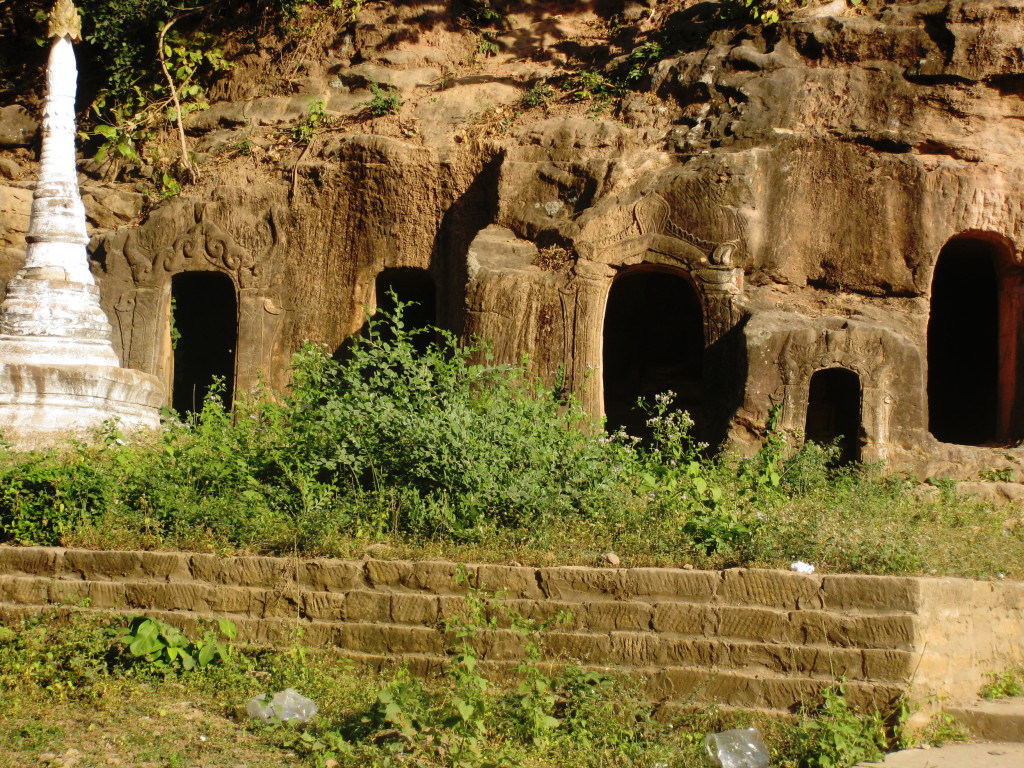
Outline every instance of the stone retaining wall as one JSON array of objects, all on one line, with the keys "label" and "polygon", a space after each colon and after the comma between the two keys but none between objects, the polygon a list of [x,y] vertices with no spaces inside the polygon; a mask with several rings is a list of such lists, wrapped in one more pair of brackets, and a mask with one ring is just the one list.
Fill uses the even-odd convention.
[{"label": "stone retaining wall", "polygon": [[[909,689],[923,706],[941,697],[959,702],[972,698],[988,672],[1024,661],[1024,583],[989,583],[952,579],[799,574],[772,570],[705,571],[661,568],[516,567],[497,565],[463,565],[470,583],[481,590],[505,593],[507,603],[526,617],[547,621],[564,611],[570,618],[547,633],[546,648],[553,658],[571,659],[589,666],[613,666],[638,675],[652,698],[685,703],[715,701],[727,706],[789,712],[839,677],[846,677],[849,698],[861,707],[881,707]],[[444,662],[446,641],[441,622],[461,609],[469,586],[457,577],[460,566],[450,562],[304,560],[156,552],[103,552],[49,548],[0,547],[0,620],[8,621],[51,605],[154,615],[187,628],[201,617],[230,617],[238,626],[241,640],[262,643],[290,642],[300,626],[304,644],[337,646],[356,658],[375,663],[403,659],[419,671],[435,670]],[[520,635],[501,626],[480,638],[483,657],[493,665],[514,664],[523,653]]]}]

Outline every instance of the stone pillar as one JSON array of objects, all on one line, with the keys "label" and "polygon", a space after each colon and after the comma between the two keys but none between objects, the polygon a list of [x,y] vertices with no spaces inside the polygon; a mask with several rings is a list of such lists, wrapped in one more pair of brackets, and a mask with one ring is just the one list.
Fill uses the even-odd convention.
[{"label": "stone pillar", "polygon": [[50,35],[53,39],[47,70],[47,92],[43,120],[40,176],[34,192],[25,265],[9,284],[0,311],[0,432],[20,448],[44,445],[77,435],[115,416],[130,428],[157,426],[162,395],[158,380],[140,372],[121,368],[111,341],[111,326],[100,304],[99,290],[89,269],[85,214],[78,188],[75,155],[75,103],[77,72],[72,42],[81,35],[78,15],[71,0],[58,0],[50,19]]}]

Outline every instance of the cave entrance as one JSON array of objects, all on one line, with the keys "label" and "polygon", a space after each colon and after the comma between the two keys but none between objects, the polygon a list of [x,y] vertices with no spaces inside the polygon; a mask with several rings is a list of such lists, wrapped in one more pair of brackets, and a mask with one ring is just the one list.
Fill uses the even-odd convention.
[{"label": "cave entrance", "polygon": [[650,437],[645,415],[635,407],[638,399],[652,401],[655,395],[670,390],[676,393],[672,406],[674,410],[686,410],[699,424],[703,395],[703,366],[704,338],[702,305],[696,290],[686,273],[672,268],[643,265],[621,273],[612,284],[607,303],[603,333],[603,384],[606,425],[609,433],[623,427],[629,434],[644,438]]},{"label": "cave entrance", "polygon": [[939,254],[932,282],[930,314],[927,333],[927,385],[929,429],[934,437],[943,442],[967,445],[980,445],[1017,442],[1023,435],[1017,385],[1019,378],[1020,316],[1022,307],[1020,270],[1012,267],[1012,251],[999,243],[976,237],[958,237],[949,241]]},{"label": "cave entrance", "polygon": [[[404,308],[403,319],[405,328],[409,330],[431,329],[437,325],[437,300],[435,283],[429,272],[422,268],[387,268],[378,274],[375,287],[376,308],[392,314],[396,307],[396,301],[410,304]],[[434,339],[433,333],[420,333],[413,336],[413,345],[422,352]]]},{"label": "cave entrance", "polygon": [[172,407],[180,414],[199,411],[216,376],[225,382],[221,398],[226,409],[232,406],[235,368],[235,353],[238,329],[236,296],[233,283],[227,275],[219,272],[185,272],[173,276],[171,283],[171,310],[173,361]]},{"label": "cave entrance", "polygon": [[835,443],[839,449],[839,462],[845,464],[860,461],[861,431],[861,386],[858,374],[843,368],[831,368],[817,371],[811,376],[805,430],[805,439],[821,444]]}]

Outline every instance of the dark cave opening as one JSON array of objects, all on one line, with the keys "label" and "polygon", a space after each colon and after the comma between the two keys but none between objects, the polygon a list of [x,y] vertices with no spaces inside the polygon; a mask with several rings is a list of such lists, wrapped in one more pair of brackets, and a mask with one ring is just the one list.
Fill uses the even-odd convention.
[{"label": "dark cave opening", "polygon": [[995,246],[972,238],[950,240],[940,253],[933,277],[927,338],[929,430],[935,438],[943,442],[967,445],[983,445],[997,440],[1000,360],[999,278],[997,273]]},{"label": "dark cave opening", "polygon": [[805,431],[806,439],[819,444],[827,444],[835,442],[839,450],[838,462],[845,464],[860,461],[861,431],[861,386],[858,374],[843,368],[832,368],[816,371],[810,381]]},{"label": "dark cave opening", "polygon": [[226,409],[232,406],[235,368],[235,352],[237,341],[237,305],[234,286],[229,276],[219,272],[185,272],[173,276],[171,284],[174,373],[173,377],[172,406],[180,415],[200,410],[215,377],[223,379],[224,385],[221,398]]},{"label": "dark cave opening", "polygon": [[[375,290],[377,310],[392,314],[396,308],[397,301],[407,305],[403,312],[404,327],[408,330],[430,329],[438,325],[437,310],[437,292],[433,278],[426,269],[404,267],[386,269],[377,274]],[[413,345],[422,352],[434,339],[434,333],[419,333],[414,336]]]},{"label": "dark cave opening", "polygon": [[622,427],[631,435],[647,438],[650,434],[645,415],[635,407],[639,398],[652,402],[655,395],[671,390],[676,393],[671,409],[688,411],[698,426],[703,402],[703,367],[704,345],[703,312],[699,296],[687,276],[677,270],[645,266],[624,272],[613,282],[608,299],[603,330],[603,379],[606,426],[610,433]]}]

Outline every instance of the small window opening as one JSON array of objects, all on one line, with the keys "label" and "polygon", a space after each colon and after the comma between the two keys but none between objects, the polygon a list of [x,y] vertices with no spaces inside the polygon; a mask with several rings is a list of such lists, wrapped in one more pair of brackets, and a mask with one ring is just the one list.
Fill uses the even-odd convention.
[{"label": "small window opening", "polygon": [[652,402],[655,395],[671,390],[677,394],[671,408],[687,411],[698,424],[704,395],[702,383],[704,345],[703,314],[699,296],[687,277],[677,271],[659,268],[641,268],[626,272],[615,280],[610,290],[604,325],[603,370],[604,404],[608,432],[623,428],[631,435],[647,438],[650,434],[645,415],[636,408],[638,398]]},{"label": "small window opening", "polygon": [[810,382],[805,432],[806,439],[821,444],[836,444],[839,450],[839,462],[845,464],[860,461],[861,431],[861,388],[859,378],[856,373],[842,368],[832,368],[814,372]]},{"label": "small window opening", "polygon": [[200,411],[215,378],[223,379],[224,385],[221,398],[226,409],[232,407],[235,366],[235,351],[237,340],[237,305],[233,283],[227,275],[219,272],[187,272],[173,276],[171,285],[172,307],[173,382],[172,406],[179,414]]}]

